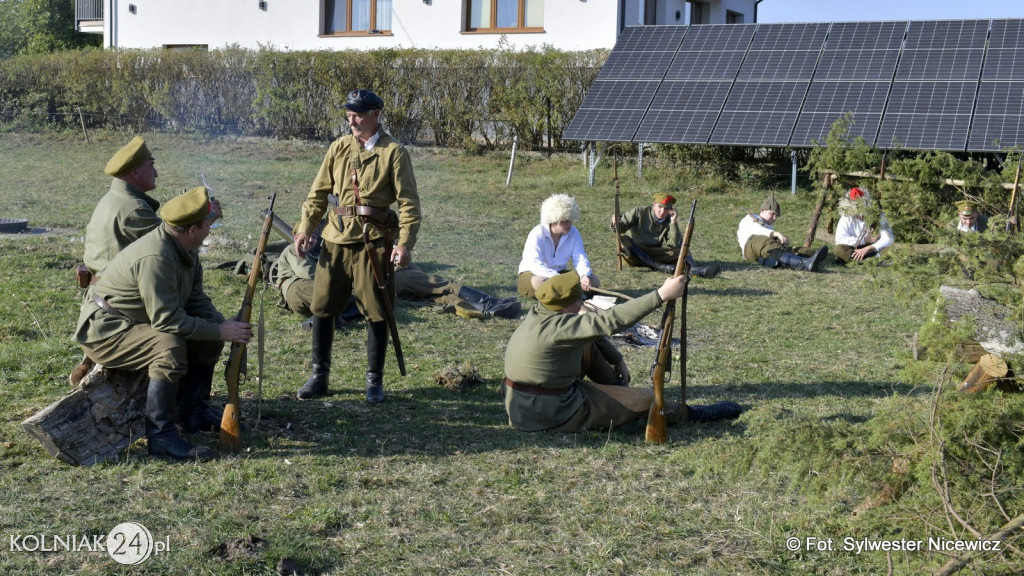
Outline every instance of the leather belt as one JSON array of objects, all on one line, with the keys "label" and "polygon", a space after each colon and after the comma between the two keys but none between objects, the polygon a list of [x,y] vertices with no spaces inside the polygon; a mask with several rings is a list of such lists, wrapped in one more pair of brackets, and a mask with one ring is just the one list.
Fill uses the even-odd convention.
[{"label": "leather belt", "polygon": [[92,300],[101,308],[108,313],[117,317],[123,318],[127,318],[123,313],[111,305],[102,297],[95,293],[92,293]]},{"label": "leather belt", "polygon": [[388,209],[384,208],[376,208],[371,206],[359,205],[348,205],[344,206],[338,206],[333,209],[333,211],[336,215],[352,217],[355,216],[364,216],[374,218],[378,218],[387,213]]},{"label": "leather belt", "polygon": [[519,392],[523,392],[537,395],[554,396],[561,395],[568,391],[571,387],[560,388],[556,389],[517,383],[511,380],[506,377],[504,381],[505,385],[514,390]]}]

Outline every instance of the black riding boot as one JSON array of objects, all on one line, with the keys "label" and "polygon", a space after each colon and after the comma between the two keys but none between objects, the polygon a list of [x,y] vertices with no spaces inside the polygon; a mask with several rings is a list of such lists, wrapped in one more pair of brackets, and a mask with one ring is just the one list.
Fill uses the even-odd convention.
[{"label": "black riding boot", "polygon": [[460,288],[457,296],[470,304],[485,315],[492,315],[500,318],[513,319],[517,318],[521,312],[521,303],[515,298],[500,299],[469,287],[464,286]]},{"label": "black riding boot", "polygon": [[817,272],[821,264],[827,255],[828,247],[822,247],[811,256],[807,257],[803,257],[797,254],[790,252],[782,252],[779,256],[779,260],[782,265],[795,270],[801,270],[811,272]]},{"label": "black riding boot", "polygon": [[213,407],[210,402],[212,381],[215,370],[215,365],[190,366],[186,374],[179,383],[178,391],[179,401],[179,419],[186,433],[190,433],[198,431],[213,431],[219,429],[222,418],[223,412]]},{"label": "black riding boot", "polygon": [[734,419],[738,417],[742,410],[740,406],[733,402],[721,402],[710,405],[697,405],[687,406],[689,413],[689,421],[701,423],[704,422],[710,422],[727,419]]},{"label": "black riding boot", "polygon": [[194,446],[180,437],[175,422],[176,397],[178,386],[173,382],[151,379],[148,385],[146,404],[146,431],[149,455],[164,456],[180,460],[191,459],[208,460],[213,458],[213,451],[206,447]]},{"label": "black riding boot", "polygon": [[388,326],[386,321],[367,323],[367,361],[366,384],[366,399],[371,403],[378,403],[384,400],[382,376],[388,344]]},{"label": "black riding boot", "polygon": [[720,267],[713,265],[701,266],[697,265],[691,255],[687,254],[686,260],[690,267],[690,272],[692,276],[697,276],[705,278],[712,278],[718,275],[720,271]]},{"label": "black riding boot", "polygon": [[328,384],[331,360],[331,350],[334,334],[334,318],[330,316],[326,317],[313,316],[312,321],[312,352],[311,356],[312,374],[305,384],[297,391],[297,399],[304,400],[310,399],[327,394]]},{"label": "black riding boot", "polygon": [[674,266],[666,264],[662,264],[652,259],[647,253],[635,246],[629,246],[628,249],[629,255],[644,265],[654,270],[669,274],[674,274],[675,270]]}]

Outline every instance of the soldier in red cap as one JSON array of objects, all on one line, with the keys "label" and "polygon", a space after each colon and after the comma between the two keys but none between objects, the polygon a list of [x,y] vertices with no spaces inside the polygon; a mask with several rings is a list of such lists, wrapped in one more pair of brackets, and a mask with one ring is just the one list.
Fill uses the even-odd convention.
[{"label": "soldier in red cap", "polygon": [[[893,243],[893,235],[884,215],[880,211],[868,192],[855,187],[851,189],[847,197],[841,199],[839,205],[840,219],[836,226],[835,235],[835,256],[838,262],[845,264],[854,261],[860,262],[866,258],[877,257],[882,250]],[[873,222],[869,223],[865,221],[866,216]]]},{"label": "soldier in red cap", "polygon": [[[618,232],[624,235],[621,237],[622,259],[631,266],[645,266],[664,273],[673,274],[683,240],[684,232],[678,220],[678,213],[675,207],[676,198],[670,194],[659,193],[654,195],[653,205],[636,207],[626,212],[617,223],[613,214],[611,225],[614,229],[618,224]],[[690,254],[686,256],[692,275],[708,278],[714,277],[721,271],[718,266],[698,266]]]}]

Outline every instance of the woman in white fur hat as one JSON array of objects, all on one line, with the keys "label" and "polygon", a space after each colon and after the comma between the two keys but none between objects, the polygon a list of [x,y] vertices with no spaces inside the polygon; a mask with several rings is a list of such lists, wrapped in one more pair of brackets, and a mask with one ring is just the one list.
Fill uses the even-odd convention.
[{"label": "woman in white fur hat", "polygon": [[535,291],[545,280],[563,272],[573,269],[579,274],[581,286],[585,292],[600,285],[599,280],[592,270],[589,258],[584,248],[582,238],[578,230],[572,223],[581,216],[580,207],[573,197],[563,194],[553,194],[542,203],[540,213],[540,224],[532,229],[527,238],[518,270],[518,292],[527,299],[536,299]]}]

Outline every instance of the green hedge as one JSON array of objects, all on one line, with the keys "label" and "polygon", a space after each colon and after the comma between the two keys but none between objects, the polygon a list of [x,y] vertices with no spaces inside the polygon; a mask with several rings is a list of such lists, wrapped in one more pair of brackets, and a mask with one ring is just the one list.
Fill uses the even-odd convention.
[{"label": "green hedge", "polygon": [[324,139],[335,137],[344,127],[343,109],[339,107],[349,89],[370,87],[386,101],[384,120],[387,130],[405,142],[427,141],[439,146],[471,149],[509,146],[515,136],[524,149],[561,148],[561,135],[607,56],[607,51],[562,52],[546,48],[526,51],[494,50],[429,50],[323,51],[283,52],[230,48],[216,51],[122,50],[110,51],[90,50],[0,59],[0,121],[29,129],[60,127],[78,129],[83,118],[87,127],[132,130],[172,130],[198,133]]}]

